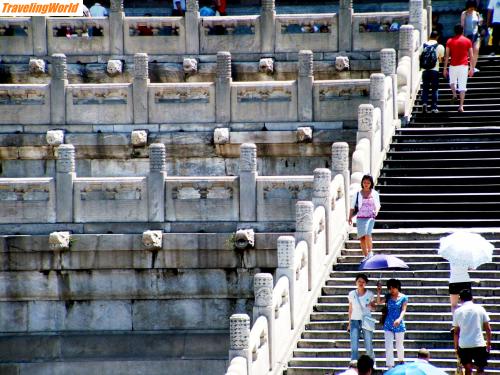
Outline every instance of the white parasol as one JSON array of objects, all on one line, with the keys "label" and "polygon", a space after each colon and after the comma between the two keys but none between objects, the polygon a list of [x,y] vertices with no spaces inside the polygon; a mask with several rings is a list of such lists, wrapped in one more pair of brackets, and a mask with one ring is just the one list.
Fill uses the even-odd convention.
[{"label": "white parasol", "polygon": [[466,267],[472,269],[474,269],[485,263],[492,262],[492,258],[494,246],[479,234],[465,231],[458,231],[440,239],[440,246],[438,252],[443,258],[449,261],[453,265]]}]

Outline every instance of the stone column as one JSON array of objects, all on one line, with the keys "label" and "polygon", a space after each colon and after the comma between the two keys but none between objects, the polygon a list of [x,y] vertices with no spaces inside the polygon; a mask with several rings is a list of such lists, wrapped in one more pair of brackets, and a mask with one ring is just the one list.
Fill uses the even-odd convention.
[{"label": "stone column", "polygon": [[316,260],[317,256],[314,252],[313,245],[314,245],[313,236],[313,217],[314,207],[312,201],[298,201],[296,205],[296,226],[295,237],[297,245],[301,241],[306,241],[308,248],[308,290],[311,290],[313,286],[316,274]]},{"label": "stone column", "polygon": [[352,34],[353,12],[352,0],[339,0],[338,25],[338,46],[339,51],[348,52],[352,50]]},{"label": "stone column", "polygon": [[150,170],[148,178],[148,220],[151,222],[163,222],[165,219],[165,177],[167,176],[166,167],[166,154],[165,145],[162,143],[154,143],[149,146],[149,158]]},{"label": "stone column", "polygon": [[424,2],[424,7],[426,10],[427,20],[426,18],[427,26],[427,34],[424,41],[427,41],[430,34],[431,33],[433,24],[432,19],[432,0],[427,0],[425,1]]},{"label": "stone column", "polygon": [[268,273],[259,273],[254,276],[254,292],[255,300],[253,310],[253,321],[255,322],[260,316],[264,316],[267,320],[268,326],[269,348],[269,370],[273,369],[271,363],[274,363],[273,354],[274,356],[274,319],[273,296],[273,290],[274,284],[272,275]]},{"label": "stone column", "polygon": [[57,148],[58,156],[56,163],[56,215],[58,223],[69,223],[73,222],[73,182],[76,177],[75,168],[75,147],[71,144],[62,144]]},{"label": "stone column", "polygon": [[357,142],[363,138],[367,138],[370,142],[370,174],[374,177],[374,153],[377,152],[374,148],[374,131],[373,127],[374,119],[374,106],[371,104],[361,104],[358,108],[358,121]]},{"label": "stone column", "polygon": [[110,0],[109,25],[110,34],[109,36],[110,44],[110,48],[111,54],[120,55],[124,55],[124,21],[125,15],[124,11],[123,0]]},{"label": "stone column", "polygon": [[418,62],[414,56],[414,48],[415,44],[414,35],[414,27],[411,25],[402,25],[399,31],[399,41],[398,60],[401,60],[402,57],[406,56],[410,57],[411,65],[410,80],[408,89],[409,89],[411,97],[414,97],[413,90],[415,84],[416,76],[418,69]]},{"label": "stone column", "polygon": [[184,18],[185,26],[185,34],[186,52],[189,54],[199,54],[199,18],[200,20],[199,11],[199,5],[198,0],[186,0],[186,10]]},{"label": "stone column", "polygon": [[381,70],[384,75],[391,77],[392,85],[393,117],[394,121],[398,119],[397,94],[397,76],[396,72],[397,66],[396,57],[396,53],[395,49],[390,48],[386,48],[381,50],[380,54],[381,66]]},{"label": "stone column", "polygon": [[50,85],[51,121],[52,124],[66,124],[66,85],[68,84],[67,75],[67,71],[66,56],[63,54],[52,54],[52,76]]},{"label": "stone column", "polygon": [[386,120],[386,116],[385,86],[385,75],[382,73],[373,73],[370,77],[370,102],[374,108],[379,108],[381,113],[381,119],[380,123],[381,131],[381,149],[376,152],[382,151],[385,147],[385,142],[386,134],[389,130],[389,125]]},{"label": "stone column", "polygon": [[216,88],[216,121],[220,123],[229,123],[231,119],[231,85],[232,81],[231,72],[231,56],[230,52],[222,51],[217,53]]},{"label": "stone column", "polygon": [[415,29],[419,31],[419,36],[420,40],[418,42],[419,47],[423,42],[427,40],[426,20],[424,19],[423,4],[423,0],[410,0],[409,5],[409,24],[414,26]]},{"label": "stone column", "polygon": [[309,50],[300,50],[298,57],[298,117],[301,122],[313,121],[313,84],[314,80],[313,73],[313,52]]},{"label": "stone column", "polygon": [[332,239],[332,208],[330,190],[332,175],[330,170],[326,168],[316,168],[313,173],[314,177],[313,184],[313,189],[312,202],[315,208],[319,206],[323,206],[325,210],[325,220],[326,242],[326,249],[325,256],[331,253]]},{"label": "stone column", "polygon": [[230,318],[230,339],[229,362],[234,358],[240,356],[247,359],[247,374],[250,374],[251,354],[249,346],[250,346],[250,317],[246,314],[233,314]]},{"label": "stone column", "polygon": [[256,188],[257,166],[257,150],[255,144],[245,143],[240,146],[239,180],[240,200],[240,221],[257,221],[257,211],[256,207],[257,203]]},{"label": "stone column", "polygon": [[278,280],[284,276],[288,278],[289,282],[289,292],[291,312],[291,328],[294,329],[295,325],[295,315],[297,311],[295,307],[295,303],[298,302],[295,297],[295,282],[296,278],[295,267],[295,238],[292,236],[280,236],[277,241],[277,248],[278,266],[276,270],[276,279]]},{"label": "stone column", "polygon": [[275,19],[276,15],[275,8],[275,0],[261,0],[260,25],[260,53],[267,54],[274,53],[275,43]]},{"label": "stone column", "polygon": [[345,142],[337,142],[332,145],[331,151],[332,153],[332,177],[334,177],[338,174],[342,174],[344,181],[344,191],[345,207],[346,211],[345,216],[347,220],[349,214],[350,206],[349,194],[350,188],[349,156],[349,145]]},{"label": "stone column", "polygon": [[47,55],[47,24],[45,16],[31,16],[32,34],[32,38],[34,53],[35,56],[42,56],[42,57]]},{"label": "stone column", "polygon": [[133,90],[133,98],[134,124],[148,124],[148,86],[149,82],[148,71],[148,55],[145,53],[136,53],[134,56],[134,67]]}]

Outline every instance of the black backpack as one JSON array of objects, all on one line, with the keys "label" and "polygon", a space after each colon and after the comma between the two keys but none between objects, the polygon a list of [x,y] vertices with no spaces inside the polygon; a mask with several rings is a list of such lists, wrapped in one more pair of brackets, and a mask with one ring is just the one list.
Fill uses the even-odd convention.
[{"label": "black backpack", "polygon": [[420,56],[420,68],[427,70],[432,69],[435,67],[438,59],[437,54],[437,49],[438,43],[437,43],[430,45],[424,44],[422,52]]}]

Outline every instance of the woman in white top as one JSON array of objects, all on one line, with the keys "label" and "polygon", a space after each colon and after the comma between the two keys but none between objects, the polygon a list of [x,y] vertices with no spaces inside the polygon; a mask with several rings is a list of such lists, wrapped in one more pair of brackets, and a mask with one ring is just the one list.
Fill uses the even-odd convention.
[{"label": "woman in white top", "polygon": [[452,315],[457,308],[459,300],[459,295],[461,290],[466,289],[472,290],[471,286],[471,282],[467,267],[456,265],[450,264],[450,269],[449,290],[451,309]]}]

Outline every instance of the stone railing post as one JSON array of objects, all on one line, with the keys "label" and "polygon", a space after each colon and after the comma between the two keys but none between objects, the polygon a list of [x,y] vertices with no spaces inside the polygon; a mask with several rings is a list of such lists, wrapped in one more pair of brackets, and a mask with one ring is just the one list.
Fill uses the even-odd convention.
[{"label": "stone railing post", "polygon": [[239,180],[240,202],[240,221],[257,221],[257,211],[256,207],[257,203],[256,189],[257,167],[257,149],[255,144],[245,143],[240,146]]},{"label": "stone railing post", "polygon": [[391,77],[392,85],[393,117],[394,121],[398,119],[397,93],[397,76],[396,72],[397,70],[396,53],[395,49],[389,48],[380,50],[381,69],[382,73],[387,76]]},{"label": "stone railing post", "polygon": [[427,41],[428,37],[429,37],[432,30],[433,23],[432,20],[432,0],[427,0],[425,1],[424,2],[424,8],[426,9],[427,17],[426,21],[427,23],[427,34],[425,37],[424,42]]},{"label": "stone railing post", "polygon": [[424,19],[423,4],[423,0],[409,0],[409,24],[414,26],[415,29],[419,31],[419,36],[420,40],[418,42],[419,47],[423,42],[427,40],[427,28],[425,24],[426,20]]},{"label": "stone railing post", "polygon": [[260,53],[273,53],[275,46],[275,20],[276,16],[275,5],[275,0],[261,0],[260,25]]},{"label": "stone railing post", "polygon": [[186,10],[184,18],[185,26],[185,34],[186,53],[191,54],[199,54],[199,22],[200,18],[199,13],[199,4],[198,0],[186,0]]},{"label": "stone railing post", "polygon": [[229,362],[236,357],[244,357],[247,361],[247,374],[250,374],[251,355],[250,348],[250,317],[246,314],[233,314],[230,318],[230,337]]},{"label": "stone railing post", "polygon": [[56,212],[57,222],[62,223],[69,223],[73,222],[73,182],[76,177],[75,168],[75,147],[71,144],[60,144],[57,149],[56,176]]},{"label": "stone railing post", "polygon": [[352,34],[353,12],[353,7],[352,0],[339,0],[338,23],[338,46],[339,51],[348,52],[352,50]]},{"label": "stone railing post", "polygon": [[292,236],[280,236],[277,241],[277,248],[278,266],[276,270],[276,279],[278,280],[283,276],[288,278],[289,282],[289,290],[291,315],[291,328],[294,329],[295,315],[297,312],[295,308],[296,299],[295,298],[295,282],[296,278],[295,269],[295,238]]},{"label": "stone railing post", "polygon": [[145,53],[136,53],[134,56],[134,65],[133,90],[133,115],[135,124],[148,124],[148,86],[149,82],[148,69],[148,55]]},{"label": "stone railing post", "polygon": [[406,56],[410,57],[411,65],[409,88],[411,97],[414,97],[413,92],[414,82],[416,78],[414,73],[415,67],[414,50],[415,43],[414,38],[414,27],[411,25],[402,25],[399,31],[399,41],[398,60],[401,60],[402,57]]},{"label": "stone railing post", "polygon": [[371,176],[375,176],[374,165],[374,155],[376,151],[374,145],[374,131],[373,127],[374,117],[374,106],[371,104],[361,104],[358,108],[358,121],[357,142],[366,137],[370,142],[370,164],[369,168]]},{"label": "stone railing post", "polygon": [[32,33],[32,37],[34,53],[35,56],[47,56],[47,22],[46,23],[47,18],[44,16],[31,16]]},{"label": "stone railing post", "polygon": [[323,255],[327,255],[331,253],[332,239],[332,229],[331,225],[332,221],[332,216],[330,186],[332,178],[332,175],[330,170],[326,168],[316,168],[313,173],[314,177],[313,184],[313,189],[312,202],[315,208],[319,206],[323,206],[325,210],[325,219],[326,241],[326,253]]},{"label": "stone railing post", "polygon": [[148,220],[151,222],[163,222],[165,218],[165,177],[167,176],[166,167],[166,154],[165,145],[161,143],[154,143],[149,146],[149,158],[150,170],[148,178]]},{"label": "stone railing post", "polygon": [[273,293],[274,284],[272,275],[268,273],[259,273],[254,276],[254,294],[255,298],[253,310],[253,321],[255,322],[260,316],[264,316],[267,320],[268,326],[269,348],[269,370],[272,370],[274,359],[274,323]]},{"label": "stone railing post", "polygon": [[232,81],[231,70],[231,53],[226,51],[217,52],[216,85],[216,121],[220,123],[229,123],[231,119],[231,85]]},{"label": "stone railing post", "polygon": [[308,291],[312,290],[316,275],[317,275],[316,268],[316,255],[313,248],[314,243],[313,238],[313,217],[314,207],[312,201],[298,201],[296,204],[296,224],[295,237],[297,245],[301,241],[306,241],[308,248]]},{"label": "stone railing post", "polygon": [[110,48],[111,54],[122,55],[124,52],[124,20],[125,16],[124,9],[123,0],[110,0],[109,25],[110,34],[109,36],[110,44]]},{"label": "stone railing post", "polygon": [[298,115],[299,121],[304,122],[313,121],[313,84],[314,80],[313,73],[313,52],[309,50],[300,50],[298,57]]},{"label": "stone railing post", "polygon": [[376,152],[381,151],[385,149],[385,138],[389,128],[385,118],[386,111],[385,106],[385,75],[382,73],[373,73],[370,77],[370,102],[374,108],[379,108],[381,113],[381,119],[380,123],[381,131],[381,149]]},{"label": "stone railing post", "polygon": [[63,54],[52,54],[52,76],[50,85],[51,105],[51,124],[66,124],[66,85],[68,84],[67,75],[67,69],[66,56]]},{"label": "stone railing post", "polygon": [[331,149],[332,157],[331,164],[332,162],[332,179],[338,174],[342,174],[344,181],[344,195],[346,212],[345,213],[346,221],[349,215],[350,205],[350,201],[349,197],[350,185],[349,158],[349,145],[345,142],[337,142],[333,144]]}]

